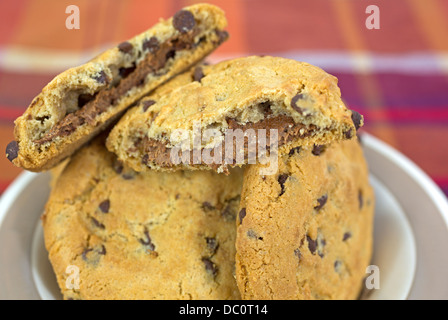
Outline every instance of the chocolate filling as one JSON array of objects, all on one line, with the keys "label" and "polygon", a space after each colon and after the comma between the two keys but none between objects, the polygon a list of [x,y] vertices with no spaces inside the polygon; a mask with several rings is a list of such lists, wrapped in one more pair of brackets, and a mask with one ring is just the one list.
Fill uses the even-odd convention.
[{"label": "chocolate filling", "polygon": [[[270,129],[278,129],[278,145],[279,147],[290,142],[296,138],[304,138],[310,135],[317,128],[313,125],[307,126],[295,123],[291,117],[284,115],[269,117],[254,123],[250,122],[243,124],[238,123],[236,119],[227,118],[228,128],[233,130],[240,129],[244,132],[249,129],[253,129],[257,137],[258,144],[258,129],[266,129],[266,149],[269,150],[271,141],[270,133]],[[174,166],[170,156],[172,149],[165,143],[159,140],[146,138],[136,140],[133,151],[138,150],[143,154],[142,161],[146,166],[150,161],[161,167],[170,168]],[[190,151],[189,159],[191,164],[199,164],[206,165],[216,170],[222,163],[213,163],[211,164],[205,163],[202,158],[200,161],[195,161],[194,157],[202,153]],[[248,160],[248,139],[244,140],[244,160]],[[217,147],[221,149],[223,160],[225,155],[225,142]],[[232,164],[236,164],[236,151],[233,147],[233,159]],[[209,150],[212,157],[214,150]]]},{"label": "chocolate filling", "polygon": [[[152,46],[145,59],[138,64],[128,68],[120,68],[119,73],[122,78],[117,85],[102,90],[93,95],[81,94],[78,99],[78,106],[81,108],[72,113],[67,114],[63,119],[53,126],[50,130],[45,133],[43,137],[34,141],[36,144],[43,144],[53,140],[56,137],[62,137],[67,136],[74,132],[77,128],[85,123],[93,126],[97,124],[96,117],[115,104],[117,100],[133,88],[143,85],[148,74],[155,74],[166,65],[167,61],[175,56],[176,51],[194,48],[204,41],[204,37],[199,39],[198,43],[194,43],[194,38],[199,32],[199,28],[195,28],[188,33],[181,33],[156,46]],[[214,30],[219,37],[222,31]]]}]

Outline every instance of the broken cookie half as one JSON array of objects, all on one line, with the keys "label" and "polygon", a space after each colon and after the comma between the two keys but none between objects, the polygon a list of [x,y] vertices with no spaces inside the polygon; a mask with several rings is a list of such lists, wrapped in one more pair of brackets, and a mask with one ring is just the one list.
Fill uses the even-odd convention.
[{"label": "broken cookie half", "polygon": [[8,145],[6,151],[7,158],[17,166],[32,171],[40,171],[50,169],[69,156],[87,141],[111,124],[130,106],[169,79],[200,61],[228,38],[228,34],[224,29],[227,24],[223,11],[215,6],[204,4],[198,4],[180,10],[171,18],[160,22],[145,32],[106,51],[84,65],[67,70],[54,78],[32,102],[24,114],[15,121],[15,140]]},{"label": "broken cookie half", "polygon": [[363,118],[359,113],[347,109],[342,101],[336,79],[319,68],[306,63],[284,58],[251,56],[222,62],[215,65],[200,66],[179,76],[129,110],[111,132],[107,140],[107,147],[136,171],[144,171],[150,169],[166,170],[187,169],[212,169],[218,172],[227,172],[229,167],[268,161],[271,154],[276,158],[276,151],[286,147],[327,144],[332,141],[350,139],[356,136],[356,130],[363,125]]}]

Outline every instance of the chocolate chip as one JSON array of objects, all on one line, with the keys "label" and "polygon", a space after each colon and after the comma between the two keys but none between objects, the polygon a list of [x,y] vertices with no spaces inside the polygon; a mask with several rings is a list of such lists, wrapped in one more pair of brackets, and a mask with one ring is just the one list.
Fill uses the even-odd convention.
[{"label": "chocolate chip", "polygon": [[285,191],[284,184],[288,178],[290,176],[287,174],[283,174],[278,177],[278,183],[279,183],[281,187],[281,191],[279,195],[280,197]]},{"label": "chocolate chip", "polygon": [[338,274],[341,270],[342,262],[340,260],[336,260],[334,263],[334,269]]},{"label": "chocolate chip", "polygon": [[300,145],[299,147],[292,148],[289,152],[289,156],[291,156],[295,154],[295,153],[298,154],[299,154],[299,153],[301,149]]},{"label": "chocolate chip", "polygon": [[200,82],[201,80],[204,76],[203,70],[202,67],[199,66],[195,68],[194,73],[194,81]]},{"label": "chocolate chip", "polygon": [[103,70],[96,76],[92,77],[93,79],[97,81],[97,82],[102,84],[107,82],[108,79],[106,74]]},{"label": "chocolate chip", "polygon": [[214,254],[216,251],[219,245],[216,239],[211,237],[206,237],[205,240],[206,240],[207,248],[211,253],[212,254]]},{"label": "chocolate chip", "polygon": [[154,100],[146,100],[142,102],[142,108],[144,112],[146,112],[148,108],[156,103]]},{"label": "chocolate chip", "polygon": [[136,83],[136,87],[140,87],[141,86],[145,83],[146,80],[147,79],[143,78],[141,79]]},{"label": "chocolate chip", "polygon": [[92,251],[94,250],[90,248],[87,248],[83,250],[82,255],[82,259],[85,261],[87,261],[87,254]]},{"label": "chocolate chip", "polygon": [[225,219],[227,221],[235,221],[238,212],[237,212],[240,202],[240,197],[239,195],[229,199],[224,200],[223,208],[221,211],[221,217]]},{"label": "chocolate chip", "polygon": [[247,231],[247,236],[250,238],[257,238],[257,236],[255,232],[256,231],[254,231],[251,229]]},{"label": "chocolate chip", "polygon": [[326,204],[328,197],[326,193],[325,195],[324,195],[317,199],[318,205],[313,208],[317,211],[318,211],[322,209],[322,207]]},{"label": "chocolate chip", "polygon": [[294,250],[294,254],[299,260],[300,262],[300,260],[302,257],[302,256],[301,252],[299,248],[298,248]]},{"label": "chocolate chip", "polygon": [[133,48],[132,44],[128,42],[123,42],[118,45],[118,49],[122,52],[126,54],[128,54],[132,52]]},{"label": "chocolate chip", "polygon": [[261,240],[263,240],[263,237],[259,237],[255,231],[251,229],[249,229],[246,234],[248,234],[246,235],[250,238]]},{"label": "chocolate chip", "polygon": [[40,116],[39,118],[39,116],[35,118],[35,120],[40,121],[41,125],[42,124],[51,117],[47,116],[49,115],[45,116]]},{"label": "chocolate chip", "polygon": [[313,254],[315,254],[317,247],[317,242],[318,241],[314,240],[308,236],[306,236],[308,244],[309,251]]},{"label": "chocolate chip", "polygon": [[270,101],[267,101],[260,103],[259,106],[264,115],[271,115],[272,113],[272,108],[271,110],[272,102]]},{"label": "chocolate chip", "polygon": [[106,255],[106,249],[104,245],[101,246],[101,251],[98,251],[97,250],[98,254],[102,255]]},{"label": "chocolate chip", "polygon": [[203,202],[202,205],[202,209],[205,211],[210,211],[215,209],[215,207],[211,204],[208,202]]},{"label": "chocolate chip", "polygon": [[106,255],[107,252],[105,246],[103,245],[102,244],[100,248],[85,248],[82,253],[81,255],[83,260],[87,262],[96,263],[99,261],[99,257],[97,256],[92,256],[90,259],[88,256],[89,253],[95,253],[98,255]]},{"label": "chocolate chip", "polygon": [[18,154],[19,148],[17,141],[12,140],[7,146],[6,149],[6,156],[8,160],[12,162],[13,160],[17,158]]},{"label": "chocolate chip", "polygon": [[229,220],[233,220],[235,217],[235,213],[233,209],[232,211],[232,206],[229,204],[222,210],[221,215],[222,217]]},{"label": "chocolate chip", "polygon": [[301,114],[303,114],[304,109],[298,106],[297,102],[304,99],[304,95],[302,94],[296,94],[291,100],[291,107],[296,111]]},{"label": "chocolate chip", "polygon": [[110,208],[110,200],[107,199],[107,200],[102,201],[99,205],[99,209],[104,213],[108,213]]},{"label": "chocolate chip", "polygon": [[352,129],[350,128],[349,130],[344,133],[345,138],[347,139],[351,139],[353,136]]},{"label": "chocolate chip", "polygon": [[313,147],[312,154],[316,156],[322,155],[320,154],[325,151],[325,145],[316,145],[316,143]]},{"label": "chocolate chip", "polygon": [[359,190],[358,193],[359,209],[361,210],[363,207],[363,195],[362,190]]},{"label": "chocolate chip", "polygon": [[155,246],[152,242],[151,238],[149,234],[149,232],[145,227],[144,233],[145,239],[141,238],[139,240],[140,243],[145,246],[151,251],[153,251],[155,250]]},{"label": "chocolate chip", "polygon": [[149,39],[147,39],[144,41],[142,46],[143,50],[147,50],[151,53],[153,53],[159,49],[159,42],[157,38],[153,36]]},{"label": "chocolate chip", "polygon": [[119,73],[122,78],[126,78],[128,76],[133,72],[135,71],[136,67],[135,65],[132,66],[127,68],[121,67],[123,68],[119,68]]},{"label": "chocolate chip", "polygon": [[148,165],[149,157],[149,156],[150,155],[146,154],[144,155],[143,155],[142,159],[142,163],[146,165]]},{"label": "chocolate chip", "polygon": [[349,232],[345,232],[343,236],[343,239],[341,240],[345,241],[349,239],[350,237],[351,239],[352,234]]},{"label": "chocolate chip", "polygon": [[305,237],[302,237],[300,241],[299,247],[302,247],[304,243],[305,239]]},{"label": "chocolate chip", "polygon": [[123,163],[117,159],[116,159],[113,164],[113,168],[114,170],[117,174],[121,174],[123,170]]},{"label": "chocolate chip", "polygon": [[204,258],[206,257],[202,258],[202,262],[204,263],[206,271],[210,273],[215,277],[218,271],[217,266],[208,258]]},{"label": "chocolate chip", "polygon": [[95,226],[101,229],[105,229],[105,228],[104,224],[101,223],[96,219],[92,217],[91,218],[91,219]]},{"label": "chocolate chip", "polygon": [[239,213],[239,220],[240,224],[241,224],[243,220],[246,215],[246,208],[242,208]]},{"label": "chocolate chip", "polygon": [[216,28],[215,33],[217,34],[218,38],[218,44],[220,44],[227,40],[229,37],[229,33],[227,31],[223,30],[217,30]]},{"label": "chocolate chip", "polygon": [[207,37],[205,36],[201,36],[203,37],[200,37],[198,41],[191,46],[194,48],[198,47],[201,43],[205,42],[205,41]]},{"label": "chocolate chip", "polygon": [[185,33],[191,30],[195,27],[196,23],[195,19],[193,15],[190,11],[184,10],[179,10],[173,17],[173,25],[175,29],[182,33]]},{"label": "chocolate chip", "polygon": [[78,107],[81,108],[96,97],[95,96],[94,94],[80,94],[78,97]]},{"label": "chocolate chip", "polygon": [[361,114],[356,111],[352,110],[351,109],[352,113],[351,118],[356,129],[357,131],[360,127],[361,125],[362,118]]},{"label": "chocolate chip", "polygon": [[323,250],[326,245],[326,240],[318,236],[317,240],[318,248],[318,254],[322,259],[324,256]]},{"label": "chocolate chip", "polygon": [[174,58],[175,54],[176,54],[176,50],[172,49],[173,50],[169,50],[166,54],[166,60],[168,60],[172,58]]},{"label": "chocolate chip", "polygon": [[131,180],[135,178],[135,174],[131,172],[126,173],[122,174],[122,178],[125,180]]}]

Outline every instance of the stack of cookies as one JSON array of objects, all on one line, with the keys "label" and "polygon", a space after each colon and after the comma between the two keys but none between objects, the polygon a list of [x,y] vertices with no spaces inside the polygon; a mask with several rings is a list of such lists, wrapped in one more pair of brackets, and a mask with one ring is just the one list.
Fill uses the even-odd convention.
[{"label": "stack of cookies", "polygon": [[[336,78],[309,64],[279,57],[250,56],[208,65],[202,61],[227,38],[225,13],[213,5],[199,4],[185,8],[141,34],[105,52],[82,66],[65,71],[50,82],[16,121],[15,140],[7,146],[6,155],[12,163],[30,171],[53,170],[52,190],[42,217],[46,247],[64,299],[356,299],[361,292],[366,268],[371,260],[374,196],[368,178],[368,170],[356,132],[363,124],[363,116],[346,108],[342,101]],[[78,271],[76,280],[71,276],[74,269]]]}]

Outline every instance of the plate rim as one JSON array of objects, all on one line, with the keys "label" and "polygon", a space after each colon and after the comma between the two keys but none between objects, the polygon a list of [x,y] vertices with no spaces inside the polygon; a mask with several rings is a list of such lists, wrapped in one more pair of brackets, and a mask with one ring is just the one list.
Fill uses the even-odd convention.
[{"label": "plate rim", "polygon": [[416,182],[421,185],[423,190],[436,206],[445,223],[446,228],[448,233],[448,198],[430,176],[414,162],[409,158],[399,151],[383,141],[377,138],[369,133],[363,132],[361,136],[363,147],[368,147],[382,155],[390,161],[395,163],[405,171]]},{"label": "plate rim", "polygon": [[7,214],[13,203],[17,197],[29,183],[31,181],[38,175],[42,173],[28,172],[30,171],[23,171],[16,177],[0,196],[0,230],[4,220]]}]

